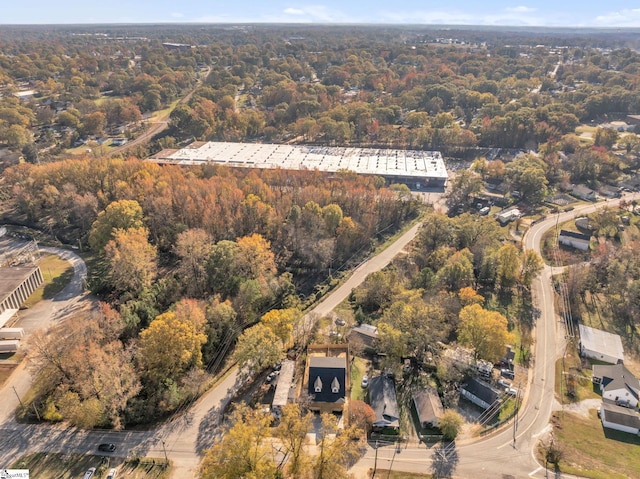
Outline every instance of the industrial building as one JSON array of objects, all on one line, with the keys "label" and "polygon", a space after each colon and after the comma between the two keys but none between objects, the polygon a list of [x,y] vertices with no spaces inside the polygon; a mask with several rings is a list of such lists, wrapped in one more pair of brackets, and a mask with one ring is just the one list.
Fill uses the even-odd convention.
[{"label": "industrial building", "polygon": [[42,272],[38,266],[21,266],[17,267],[4,267],[0,268],[0,313],[9,310],[18,310],[24,302],[43,281]]},{"label": "industrial building", "polygon": [[445,187],[448,176],[441,152],[432,151],[313,146],[217,142],[195,142],[184,149],[166,149],[152,156],[149,160],[161,164],[172,164],[184,166],[215,164],[238,168],[279,169],[292,170],[316,170],[331,173],[346,170],[365,175],[376,175],[393,182],[404,183],[413,188],[428,186]]}]

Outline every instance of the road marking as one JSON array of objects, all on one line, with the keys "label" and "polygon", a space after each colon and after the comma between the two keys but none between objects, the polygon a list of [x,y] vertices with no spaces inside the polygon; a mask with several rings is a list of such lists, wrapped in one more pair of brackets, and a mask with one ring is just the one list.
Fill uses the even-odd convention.
[{"label": "road marking", "polygon": [[527,475],[531,476],[530,477],[535,475],[538,472],[543,469],[542,466],[539,466],[539,467]]}]

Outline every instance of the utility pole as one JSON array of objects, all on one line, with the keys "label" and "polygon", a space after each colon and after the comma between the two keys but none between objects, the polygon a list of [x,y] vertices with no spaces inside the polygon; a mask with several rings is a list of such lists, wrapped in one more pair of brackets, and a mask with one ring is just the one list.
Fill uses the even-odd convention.
[{"label": "utility pole", "polygon": [[163,448],[165,459],[166,464],[168,464],[168,459],[166,450],[165,446],[165,442],[163,439],[162,442]]},{"label": "utility pole", "polygon": [[16,396],[17,397],[22,408],[24,409],[24,405],[21,400],[21,399],[18,394],[16,390],[15,386],[12,386],[12,390],[13,389]]},{"label": "utility pole", "polygon": [[375,450],[374,469],[372,475],[372,479],[376,477],[375,476],[377,468],[378,447],[378,442],[376,439],[375,446]]}]

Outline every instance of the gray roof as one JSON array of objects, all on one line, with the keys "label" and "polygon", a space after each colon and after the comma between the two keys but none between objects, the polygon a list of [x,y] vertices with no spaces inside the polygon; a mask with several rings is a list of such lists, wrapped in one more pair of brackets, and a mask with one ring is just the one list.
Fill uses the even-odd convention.
[{"label": "gray roof", "polygon": [[500,396],[500,392],[489,384],[483,381],[478,380],[474,378],[470,378],[462,387],[464,389],[475,396],[488,404],[491,404],[497,400]]},{"label": "gray roof", "polygon": [[370,379],[369,386],[369,394],[370,404],[376,415],[376,421],[373,423],[374,427],[391,427],[395,428],[399,427],[399,412],[396,395],[394,381],[386,376],[377,376]]},{"label": "gray roof", "polygon": [[640,429],[640,418],[635,410],[615,405],[604,401],[601,406],[601,417],[603,421],[605,420],[608,422],[635,428]]},{"label": "gray roof", "polygon": [[444,411],[440,398],[435,390],[431,389],[428,389],[415,393],[413,398],[419,420],[421,424],[428,423],[432,423],[438,420],[442,415]]},{"label": "gray roof", "polygon": [[610,333],[583,325],[579,325],[580,339],[583,349],[586,349],[611,356],[621,361],[624,359],[624,353],[620,336],[615,334]]},{"label": "gray roof", "polygon": [[283,406],[287,404],[291,389],[291,387],[295,370],[295,361],[285,360],[282,364],[272,404],[274,406]]},{"label": "gray roof", "polygon": [[38,268],[38,266],[17,266],[13,267],[0,267],[0,302],[7,298],[11,293],[33,274]]},{"label": "gray roof", "polygon": [[605,391],[610,391],[622,389],[628,389],[637,400],[638,398],[638,391],[640,391],[640,381],[622,364],[621,363],[614,365],[593,365],[593,377],[601,378],[602,386]]},{"label": "gray roof", "polygon": [[448,176],[441,152],[433,151],[338,147],[218,142],[195,143],[181,150],[164,150],[149,158],[153,162],[183,165],[197,165],[210,163],[236,167],[267,169],[278,168],[292,170],[315,170],[330,172],[337,172],[341,170],[349,170],[356,173],[395,177],[422,178],[438,178],[446,181]]}]

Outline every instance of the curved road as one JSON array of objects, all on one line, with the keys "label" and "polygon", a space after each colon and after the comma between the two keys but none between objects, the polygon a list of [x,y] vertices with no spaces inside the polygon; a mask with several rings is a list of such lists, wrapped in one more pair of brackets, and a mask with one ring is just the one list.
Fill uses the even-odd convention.
[{"label": "curved road", "polygon": [[[458,444],[444,451],[431,450],[425,446],[397,450],[393,447],[380,447],[377,453],[377,467],[412,472],[432,472],[434,462],[450,469],[453,476],[478,479],[544,477],[544,472],[533,456],[533,448],[549,429],[549,421],[554,401],[554,375],[555,361],[564,344],[555,338],[565,336],[554,310],[550,267],[546,267],[532,285],[533,300],[540,313],[535,333],[535,364],[529,371],[528,383],[515,434],[513,425],[489,437],[467,444]],[[36,451],[94,453],[100,442],[113,442],[119,447],[114,455],[123,457],[132,453],[157,457],[168,456],[174,463],[173,478],[195,477],[202,453],[213,441],[221,419],[220,413],[238,387],[237,369],[233,368],[218,385],[206,394],[187,412],[171,420],[154,430],[144,431],[86,431],[42,424],[28,425],[14,423],[11,413],[19,403],[10,389],[14,384],[21,395],[27,390],[30,380],[27,374],[16,373],[0,392],[0,433],[3,439],[0,443],[0,467],[4,467],[22,455]],[[421,225],[416,225],[404,234],[383,252],[360,265],[348,280],[328,296],[309,313],[310,317],[327,315],[371,273],[383,268],[415,238]],[[550,218],[531,227],[524,239],[526,248],[538,251],[541,237],[545,231],[580,214],[587,214],[611,203],[599,203],[583,206]],[[75,281],[60,294],[60,299],[58,312],[48,311],[52,319],[64,315],[77,300],[68,289],[82,284]],[[374,466],[375,451],[369,448],[364,457],[350,470],[356,478],[367,477],[366,472]],[[44,315],[50,305],[42,305]],[[639,194],[626,199],[640,198]],[[63,250],[73,258],[73,253]]]},{"label": "curved road", "polygon": [[[457,444],[443,451],[438,449],[430,450],[426,447],[409,447],[396,451],[394,446],[378,448],[377,469],[392,469],[410,472],[434,472],[434,462],[440,465],[444,471],[450,470],[452,477],[483,479],[522,479],[534,477],[541,478],[546,477],[544,468],[534,458],[534,449],[538,443],[551,429],[549,423],[555,400],[555,362],[562,354],[564,347],[564,326],[554,308],[554,293],[551,280],[552,268],[546,264],[543,271],[532,283],[533,306],[540,311],[535,329],[534,364],[529,373],[525,394],[516,427],[512,422],[499,432],[474,442]],[[524,236],[524,247],[540,252],[540,242],[545,232],[559,224],[581,215],[585,215],[607,206],[618,206],[619,200],[609,201],[579,206],[571,211],[554,215],[532,226]],[[369,449],[365,456],[352,470],[358,479],[368,477],[366,473],[375,464],[375,450]],[[625,200],[640,199],[640,194],[626,195]]]}]

